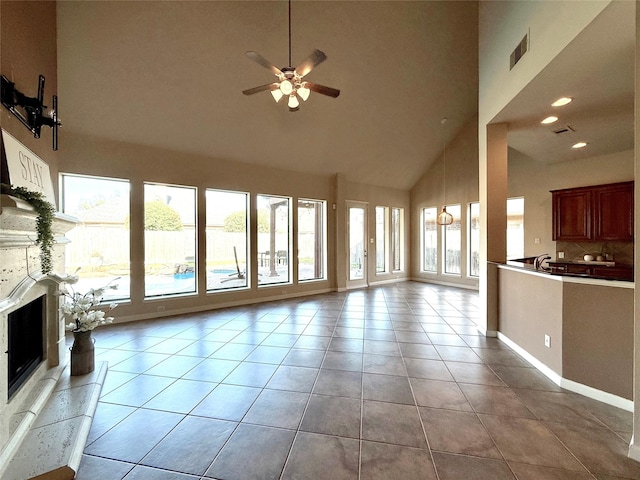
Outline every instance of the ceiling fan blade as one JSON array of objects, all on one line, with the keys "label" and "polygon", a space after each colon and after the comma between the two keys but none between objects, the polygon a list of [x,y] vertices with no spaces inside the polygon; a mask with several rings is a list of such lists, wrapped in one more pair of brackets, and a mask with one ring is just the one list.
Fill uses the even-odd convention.
[{"label": "ceiling fan blade", "polygon": [[329,96],[335,98],[339,96],[340,90],[306,81],[305,83],[307,88],[312,91],[321,94]]},{"label": "ceiling fan blade", "polygon": [[253,51],[247,51],[245,54],[246,56],[257,63],[266,68],[279,77],[282,73],[282,71],[259,54]]},{"label": "ceiling fan blade", "polygon": [[242,93],[245,95],[252,95],[263,91],[270,90],[274,90],[278,88],[280,84],[276,83],[270,83],[263,85],[259,86],[249,89],[243,91]]},{"label": "ceiling fan blade", "polygon": [[300,77],[303,77],[309,73],[310,73],[313,68],[323,62],[327,58],[325,54],[321,51],[316,49],[313,53],[300,64],[296,69],[296,71]]}]

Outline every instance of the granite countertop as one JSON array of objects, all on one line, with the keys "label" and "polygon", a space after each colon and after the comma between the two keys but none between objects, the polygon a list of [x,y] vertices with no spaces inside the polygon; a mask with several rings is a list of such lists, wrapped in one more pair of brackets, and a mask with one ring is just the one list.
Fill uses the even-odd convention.
[{"label": "granite countertop", "polygon": [[633,282],[633,279],[630,279],[622,273],[618,276],[612,275],[613,271],[606,275],[599,275],[594,273],[562,271],[558,269],[564,266],[574,265],[583,267],[586,266],[603,267],[607,269],[615,269],[633,270],[633,265],[620,264],[615,262],[581,261],[562,260],[556,261],[545,261],[543,269],[536,269],[532,263],[527,263],[519,261],[508,260],[505,265],[545,275],[589,279],[612,281]]}]

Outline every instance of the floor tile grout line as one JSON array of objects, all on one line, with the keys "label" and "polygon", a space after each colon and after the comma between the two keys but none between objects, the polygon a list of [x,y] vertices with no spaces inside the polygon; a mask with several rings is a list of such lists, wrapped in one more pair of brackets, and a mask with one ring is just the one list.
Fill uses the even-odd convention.
[{"label": "floor tile grout line", "polygon": [[399,347],[402,360],[405,370],[407,374],[407,380],[413,399],[415,407],[421,427],[426,443],[427,449],[433,468],[436,478],[436,480],[439,480],[440,478],[431,447],[424,422],[420,413],[419,403],[416,397],[414,388],[410,380],[409,371],[407,368],[405,356]]},{"label": "floor tile grout line", "polygon": [[282,478],[291,457],[295,443],[299,435],[301,426],[309,406],[313,392],[318,381],[324,362],[329,351],[329,347],[334,337],[336,328],[338,328],[339,318],[338,318],[333,328],[333,331],[326,349],[324,349],[323,358],[318,369],[318,372],[312,386],[304,408],[294,435],[293,440],[283,464],[279,478]]},{"label": "floor tile grout line", "polygon": [[[603,424],[603,427],[609,431],[612,432],[618,436],[617,432],[610,427],[602,421],[594,414],[593,410],[585,407],[585,408],[587,412],[590,416],[590,418],[593,418],[597,420],[599,424]],[[502,381],[502,378],[496,373],[492,367],[493,364],[489,364],[484,361],[484,359],[483,358],[481,364],[482,364],[489,367],[492,372],[497,375]],[[136,377],[134,377],[130,379],[120,386],[124,385],[130,381],[138,376],[145,374],[145,372],[141,372],[143,373],[135,373]],[[324,349],[323,358],[323,363],[328,351],[328,346]],[[361,402],[363,402],[364,397],[362,391],[363,393],[363,386],[361,381]],[[403,358],[403,362],[406,367],[405,357],[404,353],[400,352],[401,357]],[[565,448],[567,450],[571,453],[573,454],[573,453],[569,448],[569,447],[562,442],[561,442]],[[464,338],[462,339],[468,347],[473,349],[472,345],[470,345]],[[410,388],[412,389],[412,393],[415,400],[415,392],[413,392],[413,388],[410,383]],[[334,330],[335,332],[335,328],[338,324],[338,319],[334,324]],[[505,385],[506,388],[508,388],[513,391],[513,388],[508,385]],[[449,325],[450,325],[446,320],[444,317],[440,317]],[[283,361],[281,361],[277,368],[281,367]],[[534,414],[533,414],[536,419],[540,420],[538,416]],[[456,335],[459,336],[462,335],[456,331]],[[176,353],[170,355],[172,356],[176,355],[180,352],[176,352]],[[305,412],[308,405],[308,400],[307,403],[305,407]],[[137,410],[144,407],[135,407],[136,409]],[[317,381],[317,376],[314,382],[314,383],[314,386]],[[263,391],[266,387],[266,384],[262,388]],[[395,343],[397,344],[399,343],[397,339],[397,337]],[[293,347],[293,346],[289,348],[289,353]],[[454,379],[455,383],[458,384],[459,382]],[[525,406],[530,410],[527,404]],[[303,417],[304,419],[304,413],[302,418],[301,416],[301,422]],[[475,412],[477,416],[477,413],[474,408],[474,412]],[[482,347],[476,346],[476,348],[480,348]],[[362,439],[360,439],[360,443],[362,443]],[[425,435],[425,439],[426,437],[428,443],[428,439]],[[417,406],[417,402],[414,402],[416,405]],[[298,431],[299,431],[299,424],[297,432]],[[362,410],[361,412],[361,417],[362,415]],[[364,342],[364,339],[361,340]],[[334,338],[333,336],[330,338]],[[363,354],[364,356],[364,352],[363,350]],[[424,430],[424,426],[423,424],[423,428]],[[361,449],[360,447],[360,451],[361,453]],[[247,326],[245,329],[248,328]],[[308,394],[311,395],[312,393]],[[362,373],[364,373],[363,370]],[[366,320],[366,315],[365,318]],[[193,327],[188,327],[191,328]],[[394,331],[395,333],[395,328]],[[300,336],[299,334],[298,337]],[[364,364],[363,367],[364,369]]]}]

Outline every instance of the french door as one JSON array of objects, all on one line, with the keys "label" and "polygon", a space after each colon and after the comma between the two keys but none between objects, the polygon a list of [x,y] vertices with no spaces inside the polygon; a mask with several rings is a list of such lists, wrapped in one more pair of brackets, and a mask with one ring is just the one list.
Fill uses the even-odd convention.
[{"label": "french door", "polygon": [[346,286],[348,289],[355,288],[359,288],[368,286],[367,264],[368,245],[367,240],[367,218],[368,204],[357,202],[347,202],[347,242],[348,248],[347,279]]}]

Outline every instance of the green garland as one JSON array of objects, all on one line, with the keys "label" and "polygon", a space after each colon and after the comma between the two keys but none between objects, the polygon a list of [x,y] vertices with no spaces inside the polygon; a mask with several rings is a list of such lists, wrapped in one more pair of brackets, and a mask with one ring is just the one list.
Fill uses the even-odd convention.
[{"label": "green garland", "polygon": [[52,226],[55,210],[52,204],[45,199],[42,193],[31,191],[23,187],[15,187],[11,185],[2,184],[2,193],[14,196],[29,203],[35,210],[37,214],[36,225],[37,236],[36,245],[40,245],[40,252],[41,270],[44,275],[50,273],[52,266],[52,251],[55,241]]}]

